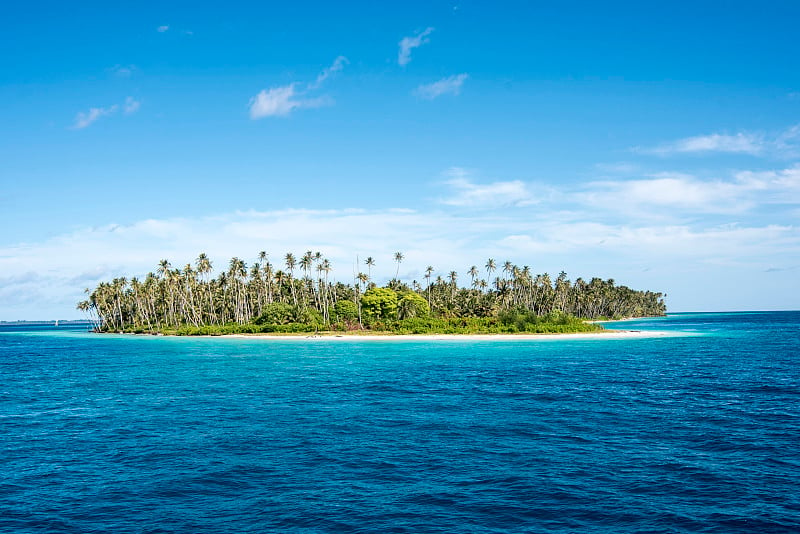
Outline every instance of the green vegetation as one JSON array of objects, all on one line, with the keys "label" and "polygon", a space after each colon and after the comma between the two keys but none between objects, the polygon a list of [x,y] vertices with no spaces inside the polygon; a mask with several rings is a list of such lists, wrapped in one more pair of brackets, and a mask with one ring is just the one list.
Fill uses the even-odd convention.
[{"label": "green vegetation", "polygon": [[[204,253],[199,256],[194,267],[188,264],[182,269],[173,269],[167,260],[162,260],[155,273],[148,273],[143,280],[119,278],[87,291],[89,298],[78,305],[94,322],[98,330],[183,335],[213,335],[253,333],[297,334],[323,332],[363,332],[397,334],[555,333],[596,331],[603,329],[585,319],[630,317],[663,315],[666,310],[661,293],[634,290],[610,280],[592,279],[588,283],[579,278],[572,283],[562,271],[554,282],[547,274],[533,275],[527,266],[519,267],[505,261],[499,275],[492,277],[498,266],[492,258],[485,263],[486,279],[474,265],[466,271],[470,279],[469,287],[458,286],[458,272],[450,271],[446,278],[432,276],[436,271],[431,265],[425,269],[424,285],[415,280],[408,284],[398,279],[400,265],[405,257],[399,251],[393,255],[397,265],[395,277],[381,288],[371,280],[371,272],[377,261],[371,256],[364,261],[369,274],[357,273],[351,285],[330,280],[331,263],[320,254],[308,251],[297,260],[291,252],[284,257],[285,270],[275,269],[263,251],[250,269],[237,257],[230,261],[227,270],[212,278],[212,263]],[[303,274],[296,276],[298,266]]]}]

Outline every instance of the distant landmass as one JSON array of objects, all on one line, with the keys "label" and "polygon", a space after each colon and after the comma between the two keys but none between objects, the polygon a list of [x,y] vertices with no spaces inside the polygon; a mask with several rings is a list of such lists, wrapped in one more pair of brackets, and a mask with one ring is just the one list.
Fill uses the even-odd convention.
[{"label": "distant landmass", "polygon": [[563,271],[554,280],[547,273],[535,274],[530,267],[487,259],[484,272],[475,264],[465,271],[470,280],[459,283],[459,272],[443,270],[437,277],[433,265],[414,272],[424,280],[400,280],[400,266],[406,256],[398,251],[391,258],[396,265],[394,278],[380,288],[371,277],[376,258],[367,257],[363,263],[368,273],[354,271],[351,284],[329,278],[333,266],[320,252],[309,251],[299,257],[287,252],[284,270],[270,262],[267,251],[258,252],[258,261],[249,267],[238,256],[231,259],[226,268],[213,279],[211,260],[202,252],[194,265],[174,269],[168,260],[161,260],[156,271],[148,273],[143,279],[122,277],[101,283],[76,307],[87,314],[98,331],[192,335],[257,334],[294,334],[306,332],[386,333],[399,334],[489,334],[593,332],[603,329],[592,320],[665,315],[666,309],[663,293],[637,290],[600,278],[570,280]]}]

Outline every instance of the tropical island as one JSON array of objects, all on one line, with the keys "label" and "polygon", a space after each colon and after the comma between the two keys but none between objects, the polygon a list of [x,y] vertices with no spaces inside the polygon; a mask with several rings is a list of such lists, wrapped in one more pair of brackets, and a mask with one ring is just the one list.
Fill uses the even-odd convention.
[{"label": "tropical island", "polygon": [[372,279],[373,257],[364,259],[365,272],[354,272],[352,284],[331,280],[332,263],[320,253],[308,251],[298,258],[290,252],[283,257],[284,270],[273,265],[263,250],[249,268],[243,260],[233,257],[225,270],[212,277],[213,265],[207,254],[199,254],[194,265],[173,268],[168,260],[161,260],[155,272],[148,273],[143,279],[120,277],[86,290],[88,298],[77,305],[93,323],[97,332],[179,335],[308,334],[526,334],[597,332],[604,329],[591,320],[665,315],[666,309],[662,293],[636,290],[599,278],[569,280],[563,271],[553,280],[547,273],[534,275],[529,267],[488,259],[481,270],[473,264],[467,271],[469,286],[461,285],[456,270],[437,275],[433,266],[426,267],[423,281],[404,282],[398,278],[404,253],[395,252],[396,275],[380,288]]}]

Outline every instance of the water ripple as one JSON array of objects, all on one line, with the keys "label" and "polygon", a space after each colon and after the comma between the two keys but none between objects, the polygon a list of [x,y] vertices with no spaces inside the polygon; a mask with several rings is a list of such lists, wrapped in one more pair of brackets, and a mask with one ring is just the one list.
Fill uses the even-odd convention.
[{"label": "water ripple", "polygon": [[482,343],[267,343],[256,340],[133,338],[41,329],[35,332],[0,331],[0,531],[17,532],[541,532],[794,532],[800,530],[800,402],[800,313],[767,314],[696,314],[625,323],[624,328],[697,330],[705,336],[626,340]]}]

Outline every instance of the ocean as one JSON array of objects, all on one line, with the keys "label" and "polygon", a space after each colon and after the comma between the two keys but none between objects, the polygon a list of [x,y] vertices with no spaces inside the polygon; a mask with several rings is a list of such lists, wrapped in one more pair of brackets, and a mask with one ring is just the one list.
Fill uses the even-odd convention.
[{"label": "ocean", "polygon": [[0,327],[0,532],[624,532],[797,532],[800,528],[800,312],[680,314],[613,324],[612,328],[672,331],[676,336],[654,338],[512,341],[402,341],[270,340],[99,335],[74,327]]}]

